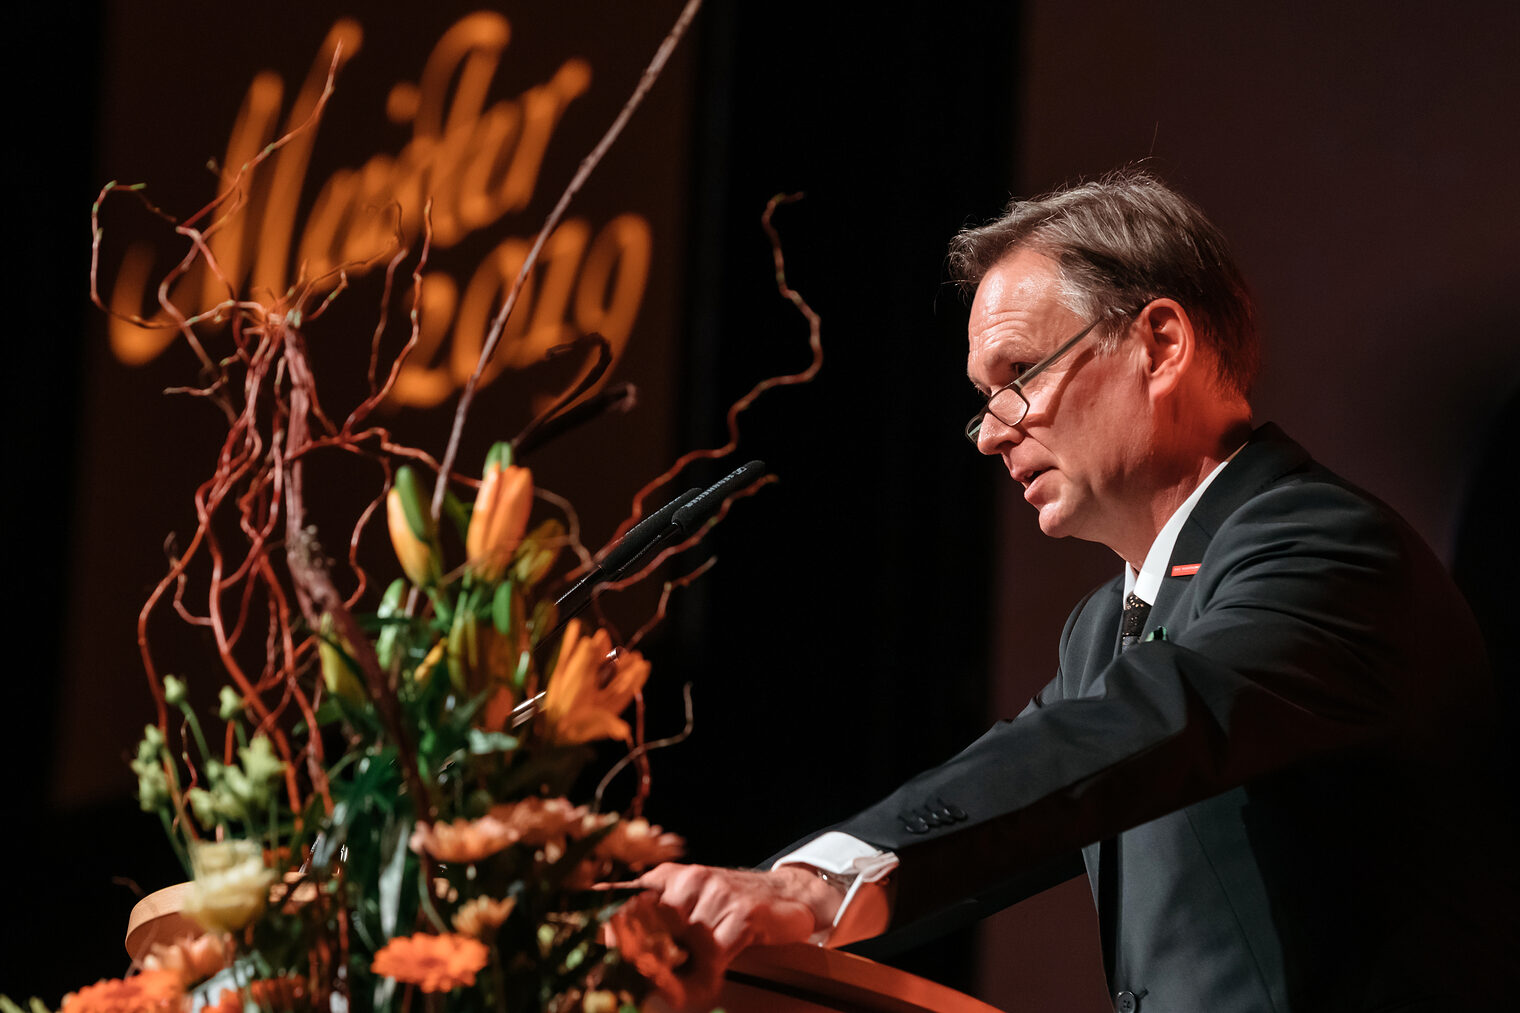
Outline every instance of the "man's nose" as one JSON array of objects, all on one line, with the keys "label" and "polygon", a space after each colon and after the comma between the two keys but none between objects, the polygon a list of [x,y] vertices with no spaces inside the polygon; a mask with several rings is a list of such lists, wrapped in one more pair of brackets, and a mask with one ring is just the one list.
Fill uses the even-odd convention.
[{"label": "man's nose", "polygon": [[984,415],[977,434],[976,445],[979,452],[991,456],[999,455],[1002,447],[1010,443],[1016,443],[1023,437],[1016,426],[1009,426],[989,411]]}]

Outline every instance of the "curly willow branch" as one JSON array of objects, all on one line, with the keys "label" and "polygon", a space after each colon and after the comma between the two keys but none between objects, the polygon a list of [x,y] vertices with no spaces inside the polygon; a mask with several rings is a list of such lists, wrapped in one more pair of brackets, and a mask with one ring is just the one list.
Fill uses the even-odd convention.
[{"label": "curly willow branch", "polygon": [[618,137],[657,79],[701,6],[703,0],[688,0],[643,73],[636,87],[607,131],[581,163],[540,230],[490,327],[475,367],[461,394],[431,502],[431,511],[435,524],[441,516],[449,475],[453,468],[467,415],[485,368],[492,358],[522,289],[550,235],[558,225],[572,201]]},{"label": "curly willow branch", "polygon": [[808,322],[812,359],[808,366],[800,372],[768,378],[757,382],[746,394],[731,405],[726,416],[728,441],[719,447],[694,450],[682,455],[666,471],[649,482],[635,494],[630,514],[617,529],[609,541],[609,546],[623,536],[643,515],[643,503],[653,491],[664,486],[696,459],[721,459],[736,451],[739,440],[738,416],[768,390],[776,387],[807,383],[815,378],[822,365],[821,319],[801,295],[790,286],[786,279],[785,262],[780,237],[772,223],[774,212],[780,205],[794,202],[802,198],[802,193],[775,195],[769,200],[761,217],[761,223],[771,244],[777,287],[782,297],[793,303]]},{"label": "curly willow branch", "polygon": [[[402,767],[425,813],[429,803],[399,724],[395,700],[351,611],[368,582],[356,556],[359,539],[382,500],[371,500],[347,538],[347,557],[358,586],[346,596],[339,592],[314,532],[306,527],[301,465],[314,451],[332,449],[375,460],[388,488],[393,458],[410,459],[444,472],[427,452],[396,443],[386,429],[366,422],[385,397],[418,338],[417,292],[432,244],[431,215],[425,207],[421,252],[412,271],[411,334],[387,370],[380,367],[379,344],[396,273],[408,255],[396,216],[394,252],[388,253],[380,321],[371,339],[367,394],[338,427],[319,402],[300,327],[319,316],[346,287],[349,273],[367,270],[381,258],[346,264],[313,279],[302,268],[290,289],[264,303],[240,299],[216,262],[208,239],[244,208],[249,176],[258,166],[319,121],[344,58],[337,47],[320,95],[302,122],[244,163],[215,198],[182,223],[147,201],[140,186],[105,185],[92,208],[91,299],[110,314],[100,293],[101,203],[114,192],[132,193],[188,243],[188,250],[158,282],[162,318],[152,322],[133,314],[114,314],[141,326],[178,329],[202,363],[201,383],[182,391],[214,402],[228,423],[212,475],[194,492],[195,529],[182,551],[171,548],[168,569],[149,594],[137,618],[138,647],[164,736],[174,730],[149,635],[150,621],[165,599],[182,619],[209,632],[220,663],[241,698],[244,711],[285,763],[286,790],[294,813],[305,806],[297,774],[304,769],[311,789],[331,809],[320,736],[310,736],[297,754],[280,719],[292,706],[308,727],[315,727],[321,685],[309,690],[303,680],[314,671],[316,651],[312,632],[326,615],[353,645],[382,718],[400,748]],[[170,303],[168,288],[198,262],[227,286],[228,297],[211,309],[188,316]],[[256,603],[262,602],[261,660],[257,672],[239,660]],[[195,328],[206,323],[226,323],[230,352],[211,355]],[[188,786],[201,782],[188,745],[176,752],[184,759]],[[222,540],[233,523],[244,541],[236,552]],[[173,800],[180,822],[193,834],[178,787]],[[234,742],[229,726],[222,752],[225,763]],[[193,226],[215,213],[204,230]],[[197,600],[194,606],[185,597],[191,587]]]}]

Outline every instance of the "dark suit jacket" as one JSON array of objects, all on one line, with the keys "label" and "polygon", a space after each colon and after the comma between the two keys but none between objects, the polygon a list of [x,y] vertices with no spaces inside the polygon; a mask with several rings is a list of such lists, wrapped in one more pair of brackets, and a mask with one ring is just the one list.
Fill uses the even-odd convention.
[{"label": "dark suit jacket", "polygon": [[896,853],[894,925],[961,909],[988,909],[1059,880],[1080,848],[1098,894],[1097,841],[1116,839],[1113,989],[1137,993],[1143,1011],[1486,1009],[1517,985],[1512,839],[1505,832],[1509,803],[1494,780],[1495,696],[1478,630],[1444,569],[1415,533],[1386,507],[1325,470],[1273,426],[1259,430],[1201,498],[1177,540],[1171,565],[1199,564],[1195,574],[1165,578],[1145,629],[1159,637],[1116,655],[1122,581],[1093,591],[1074,611],[1062,636],[1059,672],[1017,719],[997,725],[965,751],[837,828]]}]

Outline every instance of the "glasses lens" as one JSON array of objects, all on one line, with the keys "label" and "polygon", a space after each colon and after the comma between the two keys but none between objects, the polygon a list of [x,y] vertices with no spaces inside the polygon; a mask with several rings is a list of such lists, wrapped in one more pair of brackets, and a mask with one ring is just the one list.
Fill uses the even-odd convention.
[{"label": "glasses lens", "polygon": [[1022,420],[1028,407],[1027,402],[1016,388],[1010,387],[996,392],[989,402],[988,409],[998,420],[1008,426],[1017,426]]},{"label": "glasses lens", "polygon": [[973,417],[966,425],[965,434],[971,442],[976,443],[986,416],[990,414],[1005,426],[1011,427],[1020,424],[1028,408],[1027,402],[1015,388],[1006,388],[995,393],[984,410]]}]

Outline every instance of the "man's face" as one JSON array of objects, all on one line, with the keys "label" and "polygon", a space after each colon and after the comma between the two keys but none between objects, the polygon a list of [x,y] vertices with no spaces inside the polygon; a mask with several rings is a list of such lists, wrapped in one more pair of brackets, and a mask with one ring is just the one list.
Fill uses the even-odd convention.
[{"label": "man's face", "polygon": [[[1042,532],[1054,537],[1073,536],[1117,547],[1122,540],[1139,491],[1137,482],[1147,455],[1151,420],[1141,342],[1123,341],[1115,353],[1099,355],[1096,331],[1032,380],[1025,394],[1031,407],[1019,426],[1007,426],[989,414],[976,441],[982,453],[1000,456],[1014,479],[1024,488],[1024,499],[1037,509]],[[1063,305],[1058,267],[1048,257],[1030,251],[1016,251],[993,268],[978,285],[969,320],[968,376],[984,394],[1009,383],[1090,323]]]}]

